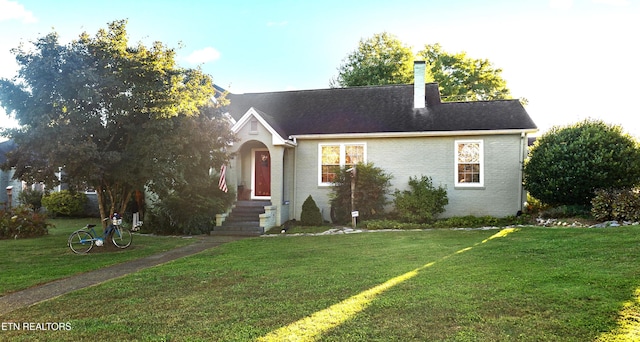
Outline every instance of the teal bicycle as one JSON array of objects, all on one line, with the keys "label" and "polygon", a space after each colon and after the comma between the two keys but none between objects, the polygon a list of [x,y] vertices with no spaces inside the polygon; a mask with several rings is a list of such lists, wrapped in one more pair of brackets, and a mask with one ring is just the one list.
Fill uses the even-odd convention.
[{"label": "teal bicycle", "polygon": [[116,247],[123,249],[129,247],[132,241],[132,232],[122,226],[122,219],[120,215],[115,213],[111,219],[112,223],[108,226],[106,230],[102,235],[98,235],[95,230],[96,224],[88,224],[83,228],[72,233],[68,239],[68,246],[75,254],[86,254],[92,249],[94,245],[103,246],[105,240],[110,239]]}]

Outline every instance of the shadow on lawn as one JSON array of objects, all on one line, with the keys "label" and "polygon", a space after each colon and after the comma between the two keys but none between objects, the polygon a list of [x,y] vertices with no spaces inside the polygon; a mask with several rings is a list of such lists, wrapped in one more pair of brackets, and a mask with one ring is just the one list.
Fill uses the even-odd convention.
[{"label": "shadow on lawn", "polygon": [[262,342],[273,341],[310,341],[318,339],[321,334],[340,325],[365,309],[378,295],[391,288],[418,275],[420,271],[430,267],[441,261],[458,254],[466,252],[477,246],[496,238],[504,237],[519,230],[515,228],[506,228],[486,239],[472,246],[464,248],[449,255],[443,257],[439,260],[428,263],[420,267],[401,275],[391,279],[377,286],[353,296],[326,309],[317,312],[289,325],[276,330],[256,340]]}]

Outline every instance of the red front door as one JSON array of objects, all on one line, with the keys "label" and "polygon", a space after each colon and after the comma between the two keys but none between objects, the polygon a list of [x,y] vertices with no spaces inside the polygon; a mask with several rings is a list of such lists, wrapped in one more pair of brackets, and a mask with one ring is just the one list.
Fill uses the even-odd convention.
[{"label": "red front door", "polygon": [[259,151],[255,151],[254,160],[254,197],[270,197],[271,195],[270,188],[271,190],[270,179],[270,169],[271,161],[269,152],[265,150],[261,150]]}]

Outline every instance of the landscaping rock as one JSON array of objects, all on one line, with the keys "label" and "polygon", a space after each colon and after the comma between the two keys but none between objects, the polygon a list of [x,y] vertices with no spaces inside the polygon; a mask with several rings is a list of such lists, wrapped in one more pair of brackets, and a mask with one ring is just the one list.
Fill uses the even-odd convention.
[{"label": "landscaping rock", "polygon": [[617,221],[607,221],[602,223],[601,223],[591,226],[593,228],[599,228],[614,227],[618,227],[622,225]]}]

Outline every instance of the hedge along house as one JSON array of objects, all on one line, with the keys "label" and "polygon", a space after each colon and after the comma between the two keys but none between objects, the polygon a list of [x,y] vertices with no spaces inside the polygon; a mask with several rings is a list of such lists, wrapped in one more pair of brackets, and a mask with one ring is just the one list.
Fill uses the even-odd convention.
[{"label": "hedge along house", "polygon": [[407,189],[409,177],[430,176],[435,185],[446,185],[449,201],[443,216],[488,215],[500,217],[517,214],[526,198],[522,185],[522,169],[527,150],[527,135],[537,131],[536,125],[518,100],[506,100],[463,102],[442,102],[437,83],[425,83],[425,62],[415,62],[415,85],[395,85],[227,95],[230,102],[227,109],[234,122],[232,129],[240,140],[231,148],[235,155],[227,170],[226,178],[229,186],[238,188],[238,200],[262,200],[270,202],[256,202],[266,206],[260,225],[265,229],[282,224],[289,219],[300,218],[302,202],[312,194],[326,221],[330,219],[330,204],[331,182],[339,168],[360,162],[371,163],[392,175],[391,189]]}]

